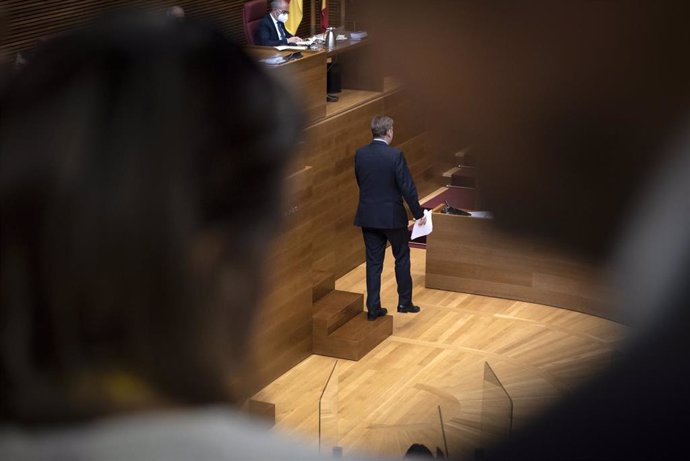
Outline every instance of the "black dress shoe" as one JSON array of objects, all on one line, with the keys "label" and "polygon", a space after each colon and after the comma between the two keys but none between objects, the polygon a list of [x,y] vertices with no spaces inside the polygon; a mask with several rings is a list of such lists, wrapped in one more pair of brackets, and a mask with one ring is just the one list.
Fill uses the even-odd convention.
[{"label": "black dress shoe", "polygon": [[376,311],[367,313],[367,319],[371,321],[376,320],[376,318],[384,316],[388,313],[386,308],[380,308]]},{"label": "black dress shoe", "polygon": [[420,312],[421,308],[418,306],[412,305],[404,306],[400,305],[399,307],[398,305],[397,312],[400,313],[416,313]]}]

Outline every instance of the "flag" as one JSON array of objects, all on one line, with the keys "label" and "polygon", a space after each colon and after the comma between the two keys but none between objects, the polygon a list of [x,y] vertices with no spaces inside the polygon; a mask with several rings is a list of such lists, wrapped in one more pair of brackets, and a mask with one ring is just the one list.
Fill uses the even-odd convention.
[{"label": "flag", "polygon": [[328,1],[326,0],[322,0],[321,9],[321,27],[322,31],[325,31],[327,27],[329,27]]},{"label": "flag", "polygon": [[297,30],[302,20],[303,16],[303,0],[290,0],[288,8],[289,16],[288,14],[288,19],[285,25],[286,29],[293,35],[296,35]]}]

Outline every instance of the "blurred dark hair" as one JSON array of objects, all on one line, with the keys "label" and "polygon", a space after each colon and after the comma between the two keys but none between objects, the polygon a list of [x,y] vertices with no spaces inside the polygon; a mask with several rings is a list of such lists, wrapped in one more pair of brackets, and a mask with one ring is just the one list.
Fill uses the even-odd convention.
[{"label": "blurred dark hair", "polygon": [[422,444],[414,443],[408,449],[405,454],[404,458],[434,458],[433,454],[429,448]]},{"label": "blurred dark hair", "polygon": [[0,372],[0,420],[18,423],[49,423],[91,417],[109,411],[93,388],[94,398],[75,394],[82,377],[122,370],[141,378],[168,400],[181,404],[204,404],[228,399],[227,381],[230,370],[239,359],[259,290],[259,275],[267,239],[275,232],[280,210],[279,191],[285,167],[300,127],[294,102],[254,61],[213,27],[155,17],[110,19],[42,45],[30,63],[3,89],[0,99]]}]

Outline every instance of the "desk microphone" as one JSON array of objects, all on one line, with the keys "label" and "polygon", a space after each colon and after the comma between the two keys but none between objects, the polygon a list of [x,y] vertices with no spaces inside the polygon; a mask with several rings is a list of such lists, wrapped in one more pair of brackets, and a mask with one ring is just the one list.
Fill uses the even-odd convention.
[{"label": "desk microphone", "polygon": [[293,52],[286,56],[285,59],[287,61],[295,60],[303,57],[302,53],[300,52]]}]

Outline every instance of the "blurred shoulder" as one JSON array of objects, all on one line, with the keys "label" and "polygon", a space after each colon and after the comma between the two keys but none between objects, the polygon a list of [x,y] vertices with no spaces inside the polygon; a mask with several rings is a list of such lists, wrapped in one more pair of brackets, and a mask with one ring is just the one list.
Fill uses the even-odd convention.
[{"label": "blurred shoulder", "polygon": [[276,459],[308,461],[320,459],[317,452],[309,448],[305,441],[269,434],[267,428],[225,407],[217,407],[187,411],[132,415],[110,418],[81,426],[36,432],[27,432],[0,427],[0,452],[12,459],[87,459],[98,461],[121,459],[160,461],[180,458],[183,453],[185,459]]}]

